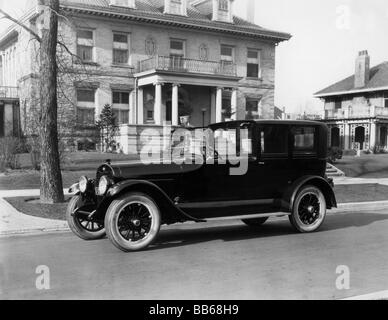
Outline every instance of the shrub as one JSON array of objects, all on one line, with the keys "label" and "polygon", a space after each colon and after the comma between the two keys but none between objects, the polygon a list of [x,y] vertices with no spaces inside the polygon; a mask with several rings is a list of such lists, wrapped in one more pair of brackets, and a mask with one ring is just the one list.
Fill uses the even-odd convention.
[{"label": "shrub", "polygon": [[341,148],[337,147],[330,147],[328,151],[328,161],[333,164],[338,160],[342,159],[343,155],[343,150]]},{"label": "shrub", "polygon": [[8,168],[12,169],[16,169],[20,168],[19,158],[19,154],[21,150],[21,143],[20,139],[13,137],[5,137],[0,139],[0,171],[4,171]]}]

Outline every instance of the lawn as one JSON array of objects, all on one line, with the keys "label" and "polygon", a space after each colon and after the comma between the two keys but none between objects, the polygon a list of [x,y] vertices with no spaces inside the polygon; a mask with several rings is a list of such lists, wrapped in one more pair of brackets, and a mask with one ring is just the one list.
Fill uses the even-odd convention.
[{"label": "lawn", "polygon": [[363,155],[360,157],[345,156],[343,159],[338,161],[335,166],[345,173],[347,177],[364,178],[388,178],[388,155],[384,154],[380,155]]},{"label": "lawn", "polygon": [[[338,203],[349,203],[360,202],[379,201],[388,200],[388,186],[386,186],[375,184],[368,184],[366,185],[340,185],[335,187],[335,194],[336,194]],[[59,204],[48,204],[30,203],[31,197],[16,197],[14,198],[6,198],[5,200],[7,201],[19,211],[25,214],[37,217],[47,218],[59,220],[66,220],[65,214],[66,212],[67,203]]]},{"label": "lawn", "polygon": [[[62,165],[63,187],[67,188],[79,180],[80,176],[85,175],[89,177],[94,177],[98,166],[108,159],[115,161],[126,161],[137,160],[139,156],[91,152],[78,152],[76,153],[70,153],[66,154],[66,159]],[[40,173],[31,169],[30,155],[26,154],[22,154],[19,159],[22,169],[18,170],[8,171],[4,173],[0,173],[0,190],[40,189]]]}]

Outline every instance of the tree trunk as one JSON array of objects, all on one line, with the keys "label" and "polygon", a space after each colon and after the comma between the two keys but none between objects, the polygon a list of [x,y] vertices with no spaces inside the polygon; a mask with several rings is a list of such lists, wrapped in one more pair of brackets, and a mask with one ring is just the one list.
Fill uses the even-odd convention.
[{"label": "tree trunk", "polygon": [[42,203],[58,203],[64,201],[63,186],[60,165],[60,160],[58,144],[57,104],[57,64],[56,59],[57,49],[58,17],[55,12],[59,12],[59,0],[49,0],[44,2],[51,9],[45,11],[45,26],[42,30],[40,53],[40,89],[41,119],[39,132],[41,143],[41,179],[40,198]]}]

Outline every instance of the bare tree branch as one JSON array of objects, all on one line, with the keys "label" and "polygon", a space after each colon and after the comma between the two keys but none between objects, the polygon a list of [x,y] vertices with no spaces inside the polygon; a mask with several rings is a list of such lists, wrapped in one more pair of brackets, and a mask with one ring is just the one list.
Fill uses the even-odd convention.
[{"label": "bare tree branch", "polygon": [[41,37],[33,30],[25,25],[25,24],[14,18],[6,12],[4,10],[0,9],[0,13],[3,14],[4,18],[5,18],[13,22],[21,27],[27,31],[39,42],[41,42]]}]

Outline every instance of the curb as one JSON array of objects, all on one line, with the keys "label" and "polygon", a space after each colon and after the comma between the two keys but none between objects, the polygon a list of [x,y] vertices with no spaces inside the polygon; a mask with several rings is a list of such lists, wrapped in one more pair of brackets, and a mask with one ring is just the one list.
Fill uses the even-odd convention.
[{"label": "curb", "polygon": [[[353,203],[339,204],[337,209],[330,210],[328,213],[330,215],[341,214],[345,214],[351,212],[358,212],[366,210],[379,210],[388,209],[388,201],[379,201],[375,202],[369,202]],[[27,229],[4,231],[0,231],[0,237],[13,236],[18,235],[39,234],[44,233],[67,232],[71,231],[69,227],[58,227],[56,228],[41,228]]]}]

